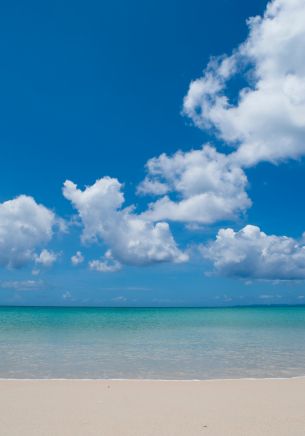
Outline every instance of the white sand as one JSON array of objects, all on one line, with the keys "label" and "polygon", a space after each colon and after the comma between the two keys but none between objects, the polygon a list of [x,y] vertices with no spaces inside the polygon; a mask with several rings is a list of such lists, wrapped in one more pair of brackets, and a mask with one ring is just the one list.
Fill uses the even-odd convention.
[{"label": "white sand", "polygon": [[204,381],[102,381],[66,380],[0,381],[0,436],[153,436],[253,436],[271,435],[276,436],[305,436],[305,378],[278,380],[226,380]]}]

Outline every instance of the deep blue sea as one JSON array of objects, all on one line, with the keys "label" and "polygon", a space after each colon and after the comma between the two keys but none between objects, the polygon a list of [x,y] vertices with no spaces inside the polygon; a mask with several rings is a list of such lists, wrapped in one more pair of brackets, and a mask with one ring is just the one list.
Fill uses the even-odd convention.
[{"label": "deep blue sea", "polygon": [[305,375],[305,307],[279,307],[196,309],[173,308],[151,309],[114,308],[7,308],[0,308],[0,378],[111,378],[190,379],[257,377],[284,377]]}]

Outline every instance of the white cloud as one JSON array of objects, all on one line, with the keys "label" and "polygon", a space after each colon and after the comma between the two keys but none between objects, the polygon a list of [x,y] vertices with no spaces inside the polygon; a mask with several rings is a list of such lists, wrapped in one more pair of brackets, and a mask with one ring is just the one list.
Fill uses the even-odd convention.
[{"label": "white cloud", "polygon": [[35,260],[35,250],[45,244],[52,238],[54,225],[57,224],[57,220],[53,212],[42,205],[35,202],[32,197],[22,195],[12,200],[6,201],[0,204],[0,265],[9,268],[19,268],[32,261]]},{"label": "white cloud", "polygon": [[71,258],[71,263],[75,266],[79,265],[80,264],[84,261],[84,257],[81,252],[82,251],[77,251]]},{"label": "white cloud", "polygon": [[[192,82],[184,101],[184,113],[193,119],[195,124],[201,128],[214,127],[222,139],[238,148],[233,157],[242,165],[250,166],[264,160],[274,162],[289,158],[297,158],[305,154],[305,28],[305,0],[275,0],[269,3],[263,17],[256,17],[249,20],[249,35],[245,42],[236,49],[231,56],[211,60],[202,77]],[[240,90],[237,103],[233,104],[225,94],[227,81],[237,73],[244,73],[250,85]]]},{"label": "white cloud", "polygon": [[192,222],[207,224],[222,220],[234,219],[252,204],[246,193],[247,178],[243,170],[226,155],[218,152],[212,146],[206,145],[201,149],[184,152],[179,151],[172,156],[163,154],[156,158],[150,159],[146,165],[148,174],[138,188],[139,193],[161,195],[165,192],[171,193],[179,197],[172,199],[167,195],[150,204],[148,210],[142,216],[153,221],[166,219],[175,221]]},{"label": "white cloud", "polygon": [[58,254],[52,251],[46,250],[48,249],[43,249],[40,253],[40,254],[35,256],[35,262],[44,266],[48,267],[53,265],[56,261],[58,257]]},{"label": "white cloud", "polygon": [[115,178],[104,177],[82,191],[71,181],[66,181],[63,190],[63,194],[73,205],[77,211],[84,227],[82,237],[83,242],[91,242],[102,240],[110,247],[112,257],[122,264],[139,265],[145,265],[158,262],[182,262],[188,259],[187,255],[181,252],[178,248],[170,231],[168,224],[164,222],[153,224],[135,214],[132,207],[122,209],[124,196],[121,191],[122,185]]},{"label": "white cloud", "polygon": [[115,263],[111,264],[110,264],[107,262],[96,259],[89,262],[89,266],[91,270],[94,270],[98,272],[116,272],[120,270],[121,269],[121,265],[119,262],[115,261]]},{"label": "white cloud", "polygon": [[273,300],[277,299],[281,299],[282,297],[283,296],[276,294],[278,295],[270,294],[263,294],[259,295],[259,298],[263,300],[268,300],[273,299]]},{"label": "white cloud", "polygon": [[304,236],[299,240],[283,236],[268,235],[261,231],[259,227],[248,225],[237,232],[230,228],[219,230],[215,241],[211,242],[206,246],[201,247],[202,253],[205,258],[213,262],[216,272],[224,276],[248,279],[283,280],[299,280],[305,279],[305,241]]},{"label": "white cloud", "polygon": [[89,262],[89,268],[96,271],[101,272],[115,272],[120,270],[122,266],[116,259],[114,259],[110,250],[107,250],[103,259],[101,260],[93,260]]},{"label": "white cloud", "polygon": [[[155,176],[147,176],[139,185],[137,189],[137,193],[140,194],[146,195],[147,194],[159,196],[159,195],[163,195],[167,194],[170,190],[170,188],[167,183],[163,183],[158,180],[157,180]],[[151,162],[156,160],[156,158],[154,158],[147,162],[148,173],[150,171],[149,167]],[[165,155],[160,155],[163,156]]]}]

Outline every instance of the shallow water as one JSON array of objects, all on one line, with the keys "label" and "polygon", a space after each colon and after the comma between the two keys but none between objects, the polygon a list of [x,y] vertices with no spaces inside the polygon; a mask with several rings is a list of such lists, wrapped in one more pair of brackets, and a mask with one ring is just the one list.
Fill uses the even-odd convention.
[{"label": "shallow water", "polygon": [[57,308],[16,308],[0,308],[0,378],[134,378],[189,379],[250,377],[287,377],[305,374],[305,307],[187,309],[157,309]]}]

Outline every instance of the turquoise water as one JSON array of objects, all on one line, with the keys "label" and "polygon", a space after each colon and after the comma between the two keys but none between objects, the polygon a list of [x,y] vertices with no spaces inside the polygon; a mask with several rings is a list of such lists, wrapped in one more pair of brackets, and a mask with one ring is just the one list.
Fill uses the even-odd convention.
[{"label": "turquoise water", "polygon": [[305,374],[305,307],[284,307],[276,308],[173,309],[124,309],[66,308],[0,308],[0,378],[138,378],[193,379],[249,377],[285,377]]}]

